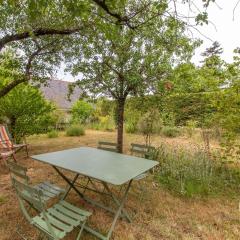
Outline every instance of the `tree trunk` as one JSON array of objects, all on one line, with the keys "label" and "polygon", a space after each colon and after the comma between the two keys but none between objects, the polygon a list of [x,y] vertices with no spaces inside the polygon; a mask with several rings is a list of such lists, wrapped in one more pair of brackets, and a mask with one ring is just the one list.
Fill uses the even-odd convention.
[{"label": "tree trunk", "polygon": [[117,100],[117,140],[118,148],[118,152],[121,153],[123,152],[123,133],[124,117],[124,110],[125,102],[125,98],[121,98]]}]

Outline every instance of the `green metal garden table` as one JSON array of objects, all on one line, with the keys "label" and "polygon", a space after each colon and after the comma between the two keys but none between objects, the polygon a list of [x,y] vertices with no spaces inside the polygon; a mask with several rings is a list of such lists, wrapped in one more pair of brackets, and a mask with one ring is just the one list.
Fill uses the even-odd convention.
[{"label": "green metal garden table", "polygon": [[[105,240],[109,240],[119,217],[124,218],[131,223],[131,220],[127,212],[124,207],[130,187],[134,178],[143,173],[149,170],[158,164],[158,162],[137,157],[106,151],[88,147],[81,147],[72,149],[37,155],[31,156],[34,159],[51,165],[64,180],[68,183],[68,187],[63,198],[66,198],[72,188],[82,199],[91,204],[113,213],[113,222],[106,236],[89,226],[84,227],[85,230],[93,234],[100,239]],[[112,202],[116,205],[116,210],[106,205],[87,196],[86,191],[89,190],[93,191],[103,196],[105,195],[111,198]],[[125,186],[122,196],[120,197],[113,193],[109,185]],[[77,180],[80,176],[85,176],[88,180],[85,185],[77,185]],[[62,169],[75,173],[75,177],[71,179],[65,175]],[[103,191],[98,188],[99,182],[103,186]],[[88,187],[90,182],[93,187],[92,188]],[[94,184],[96,180],[98,184]]]}]

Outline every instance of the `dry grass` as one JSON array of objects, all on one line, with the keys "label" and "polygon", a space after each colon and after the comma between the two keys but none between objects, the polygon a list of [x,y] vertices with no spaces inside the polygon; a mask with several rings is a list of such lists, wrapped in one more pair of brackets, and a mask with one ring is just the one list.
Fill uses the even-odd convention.
[{"label": "dry grass", "polygon": [[[132,224],[129,224],[124,221],[119,221],[115,229],[112,239],[119,240],[140,240],[144,239],[148,240],[169,239],[214,239],[218,240],[225,239],[239,239],[240,233],[240,228],[238,204],[238,199],[234,199],[226,197],[219,199],[210,198],[208,199],[187,199],[175,196],[156,184],[151,177],[146,180],[147,190],[147,195],[142,201],[132,192],[129,196],[127,204],[128,209],[132,212],[138,211]],[[8,171],[1,164],[0,177],[0,240],[21,239],[14,234],[17,223],[21,224],[24,231],[34,239],[36,238],[36,231],[25,222],[27,221],[21,219],[21,215],[15,195],[11,187]],[[115,141],[115,133],[88,130],[85,136],[77,137],[67,137],[62,134],[60,138],[50,139],[45,136],[36,136],[29,138],[30,148],[30,154],[35,154],[82,146],[89,146],[96,147],[98,140],[104,139],[111,141]],[[48,179],[64,186],[64,183],[51,167],[29,159],[22,158],[22,153],[19,154],[19,162],[28,167],[32,182],[36,182]],[[91,208],[94,214],[90,221],[99,228],[104,231],[111,220],[107,213]],[[163,141],[176,146],[180,145],[185,146],[190,149],[196,145],[189,139],[183,138],[167,139],[156,137],[152,140],[154,145],[158,145]],[[127,154],[130,142],[143,142],[143,137],[136,135],[127,135],[124,148]],[[72,192],[69,198],[76,205],[88,207]],[[82,240],[93,240],[95,238],[88,234],[84,233]],[[66,239],[75,239],[76,232]]]}]

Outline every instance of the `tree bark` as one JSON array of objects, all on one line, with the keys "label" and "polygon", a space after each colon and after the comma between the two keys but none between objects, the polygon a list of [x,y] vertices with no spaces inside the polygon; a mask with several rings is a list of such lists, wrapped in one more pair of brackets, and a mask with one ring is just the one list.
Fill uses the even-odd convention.
[{"label": "tree bark", "polygon": [[21,40],[26,39],[32,36],[38,37],[48,35],[69,35],[81,30],[83,28],[68,29],[64,29],[60,30],[56,29],[40,28],[33,30],[32,32],[28,31],[23,32],[10,35],[7,35],[1,38],[0,39],[0,51],[2,50],[5,45],[11,42],[17,41]]},{"label": "tree bark", "polygon": [[123,152],[123,134],[124,118],[124,112],[125,102],[125,98],[121,98],[117,100],[117,140],[118,148],[118,152],[121,153]]},{"label": "tree bark", "polygon": [[27,81],[26,77],[25,79],[24,77],[23,79],[21,79],[14,81],[11,82],[7,85],[3,87],[0,91],[0,98],[4,97],[6,95],[14,88],[20,84]]}]

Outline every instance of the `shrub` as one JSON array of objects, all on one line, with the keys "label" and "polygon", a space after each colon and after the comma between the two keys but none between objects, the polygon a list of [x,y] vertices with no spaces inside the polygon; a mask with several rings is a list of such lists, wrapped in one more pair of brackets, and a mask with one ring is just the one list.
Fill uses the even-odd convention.
[{"label": "shrub", "polygon": [[145,139],[146,145],[150,145],[151,141],[151,136],[160,130],[162,126],[162,120],[160,117],[160,115],[157,109],[151,109],[143,115],[140,119],[138,123],[138,131],[143,134],[143,135]]},{"label": "shrub", "polygon": [[189,150],[170,148],[166,145],[162,145],[157,149],[158,153],[158,159],[160,163],[159,168],[156,174],[159,182],[170,190],[176,193],[189,197],[222,194],[238,194],[238,192],[240,181],[240,172],[223,164],[215,159],[211,159],[201,148],[191,152]]},{"label": "shrub", "polygon": [[186,120],[186,125],[185,130],[188,136],[188,137],[192,137],[195,132],[197,125],[197,121],[192,120],[188,120],[187,122]]},{"label": "shrub", "polygon": [[72,125],[67,129],[66,134],[68,136],[80,136],[85,135],[85,130],[83,126],[79,125]]},{"label": "shrub", "polygon": [[54,130],[53,130],[49,132],[48,132],[47,136],[49,137],[47,138],[57,138],[58,136],[58,132]]},{"label": "shrub", "polygon": [[179,136],[181,133],[180,129],[176,128],[178,127],[172,127],[166,126],[164,127],[163,127],[161,132],[164,136],[168,137],[172,137],[173,138]]},{"label": "shrub", "polygon": [[76,123],[80,123],[82,124],[87,122],[87,121],[90,117],[93,112],[93,108],[91,104],[87,102],[82,100],[78,100],[72,107],[71,111],[72,113],[72,122]]},{"label": "shrub", "polygon": [[137,131],[137,125],[132,122],[127,122],[125,125],[125,129],[126,133],[136,133]]},{"label": "shrub", "polygon": [[90,127],[96,130],[111,131],[113,131],[115,128],[115,126],[113,118],[109,115],[105,116],[101,116],[101,118],[99,115],[98,120],[98,122],[95,122],[90,125]]}]

